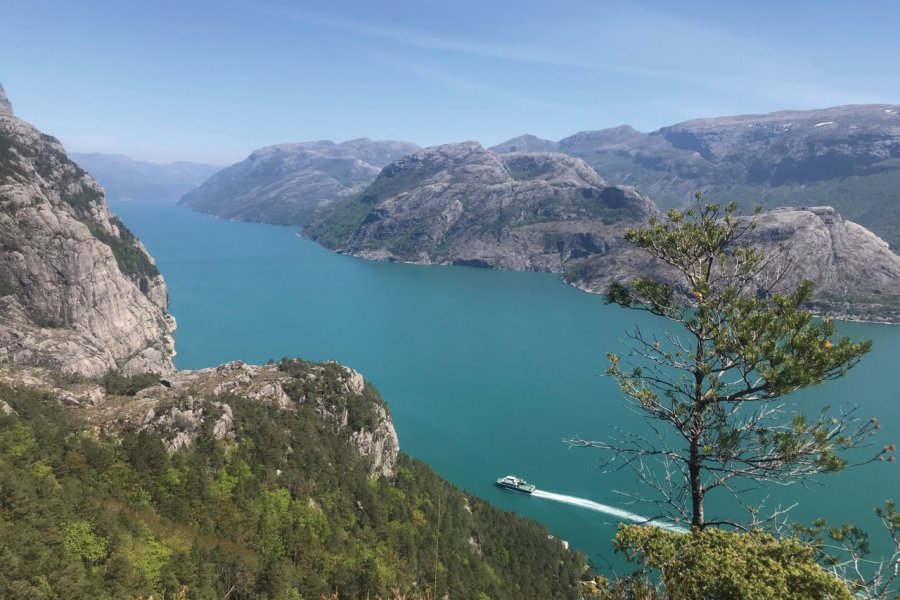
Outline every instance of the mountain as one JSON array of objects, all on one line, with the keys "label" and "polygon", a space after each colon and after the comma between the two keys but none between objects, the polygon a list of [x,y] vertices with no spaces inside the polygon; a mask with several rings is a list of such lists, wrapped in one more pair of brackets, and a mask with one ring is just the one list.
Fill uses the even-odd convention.
[{"label": "mountain", "polygon": [[219,171],[198,188],[184,195],[179,203],[201,212],[228,219],[254,221],[287,225],[304,225],[315,211],[336,200],[356,193],[373,181],[384,165],[417,150],[418,146],[409,142],[357,139],[338,144],[326,141],[276,145],[256,150],[245,160]]},{"label": "mountain", "polygon": [[16,118],[0,86],[0,538],[2,545],[1,598],[321,598],[339,591],[341,598],[466,598],[578,600],[589,571],[583,557],[536,523],[500,510],[446,482],[424,464],[402,453],[386,403],[358,372],[334,362],[310,363],[294,358],[259,366],[233,362],[206,369],[179,372],[172,367],[174,321],[166,313],[167,290],[149,254],[107,207],[101,187],[67,157],[58,141]]},{"label": "mountain", "polygon": [[0,96],[0,361],[46,365],[65,372],[96,376],[117,368],[129,373],[150,371],[164,373],[172,371],[174,321],[167,312],[168,296],[164,281],[147,252],[120,220],[109,212],[100,185],[67,157],[61,143],[15,117],[4,92]]},{"label": "mountain", "polygon": [[501,153],[526,152],[559,152],[559,142],[548,140],[530,134],[526,134],[509,140],[498,145],[489,148],[492,152]]},{"label": "mountain", "polygon": [[137,161],[127,156],[97,153],[69,153],[70,158],[91,175],[104,189],[106,198],[110,200],[176,201],[183,195],[200,185],[210,176],[219,170],[219,166],[180,161],[171,163],[157,163]]},{"label": "mountain", "polygon": [[[609,185],[581,159],[557,153],[525,153],[495,154],[472,142],[425,149],[386,166],[372,185],[359,195],[336,203],[304,232],[333,250],[371,259],[471,265],[507,269],[561,272],[565,280],[589,291],[602,292],[611,281],[650,275],[665,279],[671,276],[668,270],[630,247],[622,238],[626,228],[640,226],[659,213],[654,203],[631,187]],[[787,251],[781,258],[789,267],[781,284],[788,287],[808,278],[816,283],[814,308],[823,313],[863,319],[900,321],[900,257],[890,251],[888,244],[862,226],[843,219],[832,206],[773,210],[759,214],[751,242],[773,255],[783,242]]]},{"label": "mountain", "polygon": [[[758,203],[766,207],[809,205],[828,205],[889,241],[895,248],[900,247],[900,105],[853,105],[825,109],[691,120],[644,134],[628,126],[578,133],[557,142],[559,151],[582,158],[610,182],[636,186],[664,208],[689,205],[695,191],[703,191],[707,198],[718,201],[736,200],[749,210]],[[517,137],[494,147],[499,153],[529,142]]]},{"label": "mountain", "polygon": [[657,211],[650,201],[632,189],[610,186],[580,160],[560,154],[538,153],[493,154],[474,141],[425,149],[386,166],[374,183],[360,195],[335,205],[333,211],[323,220],[311,225],[308,234],[328,247],[367,258],[427,263],[451,263],[521,270],[560,270],[566,258],[605,249],[617,244],[625,228],[639,224]]}]

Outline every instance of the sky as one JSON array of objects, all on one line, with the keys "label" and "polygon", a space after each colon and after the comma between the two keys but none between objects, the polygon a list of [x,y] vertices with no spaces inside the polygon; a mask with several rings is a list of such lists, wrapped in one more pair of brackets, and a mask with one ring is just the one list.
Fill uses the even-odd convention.
[{"label": "sky", "polygon": [[900,103],[900,1],[658,1],[548,0],[360,1],[215,0],[93,1],[8,1],[0,25],[0,79],[18,116],[60,139],[69,151],[117,153],[155,162],[182,160],[226,165],[242,159],[257,148],[278,143],[326,139],[342,141],[361,137],[408,140],[426,146],[473,139],[490,146],[526,132],[556,141],[577,132],[629,124],[645,132],[692,118],[816,108],[855,103]]}]

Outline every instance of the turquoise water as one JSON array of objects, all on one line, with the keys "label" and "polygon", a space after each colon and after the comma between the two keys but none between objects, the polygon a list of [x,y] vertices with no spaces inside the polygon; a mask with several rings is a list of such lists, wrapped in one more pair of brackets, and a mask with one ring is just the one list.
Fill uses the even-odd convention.
[{"label": "turquoise water", "polygon": [[[653,514],[652,507],[628,504],[617,491],[638,491],[630,472],[602,473],[597,451],[567,448],[560,440],[575,435],[602,440],[616,427],[643,432],[644,423],[627,409],[612,381],[600,375],[606,367],[606,351],[622,351],[626,330],[637,321],[645,331],[658,329],[662,323],[642,314],[604,305],[601,298],[567,287],[553,274],[504,272],[462,267],[419,266],[371,262],[330,253],[287,228],[216,220],[173,205],[123,202],[112,205],[153,254],[169,285],[172,312],[178,320],[176,365],[182,369],[202,368],[237,359],[256,363],[292,355],[312,360],[335,359],[356,369],[379,389],[389,404],[404,451],[427,462],[447,479],[499,506],[544,522],[553,532],[587,554],[595,566],[623,568],[621,560],[612,556],[610,541],[615,532],[616,518],[589,507],[608,505],[633,512]],[[861,404],[861,416],[877,415],[884,426],[877,445],[900,441],[896,375],[900,360],[900,327],[845,323],[841,328],[848,336],[873,338],[876,349],[846,378],[803,393],[813,415],[822,405]],[[871,508],[889,497],[900,498],[900,473],[896,464],[873,464],[820,480],[823,485],[780,487],[753,493],[770,496],[769,504],[797,505],[793,518],[807,521],[819,516],[872,526]],[[542,490],[589,500],[584,506],[505,492],[492,485],[497,477],[510,473],[529,479]],[[709,497],[707,513],[727,504],[723,498]]]}]

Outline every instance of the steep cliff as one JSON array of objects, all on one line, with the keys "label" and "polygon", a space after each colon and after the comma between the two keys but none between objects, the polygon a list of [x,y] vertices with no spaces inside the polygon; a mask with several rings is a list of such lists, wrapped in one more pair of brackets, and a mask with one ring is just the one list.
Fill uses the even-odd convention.
[{"label": "steep cliff", "polygon": [[620,242],[624,229],[642,222],[657,212],[653,203],[631,188],[611,187],[581,160],[554,153],[521,153],[498,155],[488,151],[474,141],[429,148],[396,161],[384,168],[376,181],[360,195],[335,206],[331,214],[308,229],[309,236],[334,249],[368,258],[426,263],[466,264],[518,270],[561,271],[566,259],[597,252],[606,252]]},{"label": "steep cliff", "polygon": [[337,144],[327,141],[275,145],[254,151],[248,158],[216,173],[198,188],[184,195],[180,203],[199,211],[222,218],[288,225],[304,225],[317,210],[340,198],[356,193],[374,180],[382,166],[418,149],[414,143],[396,141],[374,141],[367,139],[356,139]]},{"label": "steep cliff", "polygon": [[63,371],[95,376],[117,368],[129,373],[150,371],[164,373],[172,370],[174,320],[167,313],[167,293],[163,279],[142,245],[108,209],[101,187],[67,157],[60,142],[15,117],[4,93],[0,97],[0,361],[46,365]]}]

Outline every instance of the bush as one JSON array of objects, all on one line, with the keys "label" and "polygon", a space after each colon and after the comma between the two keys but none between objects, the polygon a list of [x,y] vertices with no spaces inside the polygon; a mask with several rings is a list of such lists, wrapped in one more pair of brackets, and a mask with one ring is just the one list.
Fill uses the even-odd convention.
[{"label": "bush", "polygon": [[131,376],[127,376],[115,371],[110,371],[103,376],[102,380],[102,384],[106,392],[113,395],[130,396],[135,396],[139,391],[157,384],[160,382],[160,376],[152,373],[144,373]]}]

